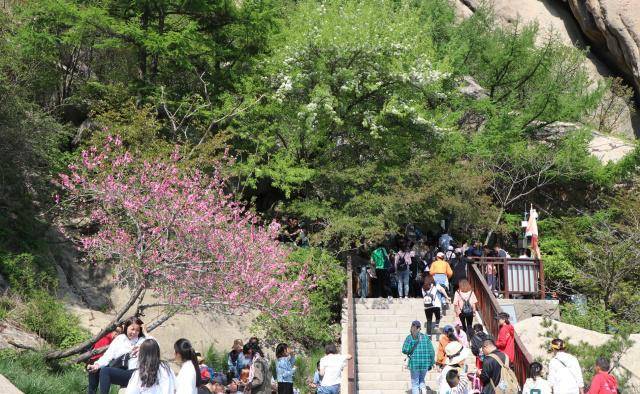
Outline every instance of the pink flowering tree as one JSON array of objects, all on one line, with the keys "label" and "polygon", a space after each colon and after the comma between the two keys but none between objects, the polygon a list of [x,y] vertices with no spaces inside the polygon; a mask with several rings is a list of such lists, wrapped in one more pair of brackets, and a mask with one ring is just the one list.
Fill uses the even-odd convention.
[{"label": "pink flowering tree", "polygon": [[225,179],[221,174],[220,165],[208,176],[196,170],[186,170],[180,167],[180,156],[176,153],[166,160],[141,161],[124,148],[117,137],[109,137],[103,147],[83,151],[81,163],[69,167],[70,173],[60,175],[60,182],[66,194],[58,202],[68,212],[89,216],[94,229],[90,234],[76,236],[91,264],[110,264],[115,274],[116,283],[131,290],[131,298],[117,313],[111,324],[90,340],[73,348],[50,353],[48,358],[61,358],[84,351],[119,322],[127,312],[135,309],[139,313],[148,308],[162,308],[157,320],[148,324],[148,329],[152,330],[176,313],[190,308],[225,313],[255,309],[277,316],[306,312],[307,302],[304,270],[293,272],[287,260],[288,250],[276,240],[277,225],[262,226],[258,217],[225,191]]}]

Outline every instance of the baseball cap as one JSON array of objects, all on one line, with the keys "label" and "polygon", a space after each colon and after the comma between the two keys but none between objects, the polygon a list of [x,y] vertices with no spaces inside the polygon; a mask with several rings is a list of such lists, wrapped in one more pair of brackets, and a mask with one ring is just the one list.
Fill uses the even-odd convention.
[{"label": "baseball cap", "polygon": [[414,326],[418,328],[422,327],[421,326],[421,322],[417,320],[416,320],[412,322],[412,326]]},{"label": "baseball cap", "polygon": [[446,255],[442,252],[438,252],[436,256],[439,257],[443,257]]}]

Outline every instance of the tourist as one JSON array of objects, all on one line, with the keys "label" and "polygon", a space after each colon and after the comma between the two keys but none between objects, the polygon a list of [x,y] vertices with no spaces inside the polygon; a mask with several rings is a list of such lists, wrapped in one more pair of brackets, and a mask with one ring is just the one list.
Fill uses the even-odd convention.
[{"label": "tourist", "polygon": [[201,353],[196,353],[197,360],[199,368],[199,374],[201,383],[206,383],[213,382],[215,374],[213,368],[209,367],[206,363],[204,357],[202,357]]},{"label": "tourist", "polygon": [[482,257],[483,255],[483,250],[482,245],[479,241],[475,240],[474,242],[473,240],[472,246],[468,248],[465,252],[465,256],[472,258],[477,257]]},{"label": "tourist", "polygon": [[446,355],[445,350],[447,345],[452,342],[459,342],[455,334],[455,331],[453,327],[448,325],[443,328],[443,335],[441,335],[438,341],[438,348],[436,356],[436,364],[443,367],[446,359]]},{"label": "tourist", "polygon": [[346,365],[348,360],[352,359],[352,355],[346,354],[347,355],[338,354],[335,344],[327,344],[325,347],[325,356],[320,360],[319,367],[319,373],[322,378],[318,390],[318,394],[336,394],[340,393],[340,386],[342,379],[342,371]]},{"label": "tourist", "polygon": [[453,275],[450,281],[452,290],[455,293],[459,287],[459,283],[463,280],[467,280],[467,265],[470,261],[470,259],[463,255],[461,249],[457,248],[455,251],[456,255],[454,259],[450,264],[453,272]]},{"label": "tourist", "polygon": [[276,370],[278,390],[278,394],[293,394],[293,377],[296,371],[295,362],[295,358],[293,350],[289,348],[287,344],[281,343],[276,346],[276,355],[277,359],[276,364]]},{"label": "tourist", "polygon": [[[116,337],[102,356],[92,364],[87,366],[87,370],[92,373],[89,374],[89,386],[93,386],[98,385],[100,394],[108,394],[112,383],[125,388],[134,372],[138,367],[138,353],[140,345],[149,337],[145,334],[144,325],[142,321],[137,317],[131,317],[124,322],[123,333]],[[98,382],[93,380],[98,376]],[[99,375],[95,373],[99,371]]]},{"label": "tourist", "polygon": [[484,358],[484,354],[482,352],[482,346],[485,340],[492,339],[490,335],[485,332],[482,324],[475,324],[473,327],[473,334],[470,341],[471,349],[472,353],[476,356],[476,366],[477,370],[482,369],[482,363]]},{"label": "tourist", "polygon": [[447,386],[442,391],[441,389],[440,394],[452,394],[458,387],[460,383],[460,376],[457,370],[453,369],[448,371],[445,377]]},{"label": "tourist", "polygon": [[[466,375],[465,361],[469,353],[468,349],[462,346],[462,344],[458,342],[450,342],[445,349],[446,358],[444,363],[444,367],[441,372],[438,380],[439,394],[466,394],[470,393],[471,387],[471,383]],[[448,381],[453,378],[449,376],[450,371],[455,373],[451,374],[457,376],[457,384],[453,387]]]},{"label": "tourist", "polygon": [[551,394],[552,392],[551,387],[547,380],[545,380],[542,376],[543,365],[538,362],[534,362],[529,366],[528,377],[523,387],[522,394]]},{"label": "tourist", "polygon": [[459,318],[464,331],[468,334],[472,333],[472,327],[474,316],[477,310],[477,299],[468,280],[464,279],[458,283],[459,287],[455,294],[453,303],[456,316]]},{"label": "tourist", "polygon": [[201,384],[199,363],[198,362],[196,353],[190,342],[187,339],[181,338],[174,343],[175,361],[181,368],[176,379],[176,394],[197,394],[197,387]]},{"label": "tourist", "polygon": [[443,252],[438,252],[436,256],[436,260],[431,264],[430,269],[430,274],[434,279],[436,283],[438,283],[447,289],[447,292],[449,289],[449,278],[451,278],[453,274],[451,267],[448,262],[444,260],[444,256],[445,256]]},{"label": "tourist", "polygon": [[396,254],[395,263],[395,271],[397,276],[398,284],[398,290],[399,298],[403,298],[407,299],[409,294],[409,282],[411,270],[412,258],[413,253],[410,249],[410,245],[406,242],[405,243],[403,249]]},{"label": "tourist", "polygon": [[426,391],[425,377],[428,371],[431,370],[434,364],[434,351],[432,343],[428,337],[421,333],[421,323],[418,321],[413,321],[410,328],[410,333],[406,338],[402,347],[402,353],[407,356],[408,362],[407,366],[410,372],[412,394],[417,394]]},{"label": "tourist", "polygon": [[456,322],[456,324],[454,328],[455,335],[458,341],[459,342],[464,346],[462,347],[468,348],[469,346],[469,342],[468,337],[464,330],[462,329],[462,325],[460,322]]},{"label": "tourist", "polygon": [[553,356],[549,363],[548,370],[548,380],[552,387],[554,394],[584,394],[584,385],[581,368],[577,359],[572,355],[565,351],[565,342],[561,339],[557,338],[552,340],[550,349],[553,354]]},{"label": "tourist", "polygon": [[386,297],[391,298],[391,292],[389,288],[389,274],[390,260],[387,251],[382,244],[379,244],[377,248],[371,253],[371,262],[375,267],[375,288],[377,297]]},{"label": "tourist", "polygon": [[454,260],[456,257],[454,246],[450,245],[445,253],[444,259],[450,263],[451,264]]},{"label": "tourist", "polygon": [[137,368],[133,373],[128,383],[126,390],[126,394],[167,394],[182,393],[179,391],[175,392],[175,379],[174,374],[168,364],[160,359],[160,349],[158,343],[153,339],[146,339],[139,347]]},{"label": "tourist", "polygon": [[496,257],[503,258],[511,258],[511,257],[508,252],[507,252],[503,249],[499,243],[498,243],[494,245],[494,253]]},{"label": "tourist", "polygon": [[271,376],[272,376],[269,364],[260,348],[256,338],[252,341],[253,337],[243,348],[243,352],[246,358],[250,359],[250,366],[248,380],[251,394],[271,394]]},{"label": "tourist", "polygon": [[447,251],[451,245],[452,240],[454,239],[447,233],[449,232],[444,232],[439,238],[438,243],[440,250],[443,252]]},{"label": "tourist", "polygon": [[435,283],[433,277],[429,276],[425,276],[425,280],[422,289],[423,302],[426,320],[427,318],[426,327],[427,335],[432,336],[432,320],[435,314],[435,327],[437,328],[439,325],[441,317],[441,310],[442,306],[441,297],[448,299],[448,296],[445,289],[440,285]]},{"label": "tourist", "polygon": [[500,328],[499,329],[498,337],[496,343],[497,348],[506,355],[512,362],[515,358],[515,331],[513,325],[511,325],[509,320],[510,318],[509,314],[504,312],[500,312],[496,317]]},{"label": "tourist", "polygon": [[229,373],[230,371],[233,375],[233,378],[239,378],[241,370],[248,364],[244,358],[242,350],[243,348],[243,341],[240,339],[236,339],[233,344],[232,349],[228,354],[227,363]]},{"label": "tourist", "polygon": [[[101,357],[102,353],[104,353],[109,346],[117,336],[123,333],[124,329],[122,324],[120,324],[112,331],[108,333],[98,340],[92,347],[91,358],[90,356],[88,364],[92,364]],[[88,394],[95,394],[98,387],[99,379],[99,371],[94,372],[88,372],[89,376]]]},{"label": "tourist", "polygon": [[321,384],[320,367],[320,361],[318,361],[316,365],[316,369],[314,373],[313,377],[311,381],[308,381],[308,385],[313,391],[311,392],[317,392],[317,391]]},{"label": "tourist", "polygon": [[595,371],[596,373],[593,378],[589,387],[587,394],[618,394],[618,383],[615,377],[609,373],[610,367],[610,363],[608,359],[600,357],[596,360],[595,367]]},{"label": "tourist", "polygon": [[482,351],[485,357],[484,358],[482,369],[480,375],[480,380],[483,385],[483,394],[495,394],[495,388],[501,382],[502,368],[501,364],[507,366],[509,359],[506,355],[498,350],[493,340],[491,339],[486,339],[482,345]]}]

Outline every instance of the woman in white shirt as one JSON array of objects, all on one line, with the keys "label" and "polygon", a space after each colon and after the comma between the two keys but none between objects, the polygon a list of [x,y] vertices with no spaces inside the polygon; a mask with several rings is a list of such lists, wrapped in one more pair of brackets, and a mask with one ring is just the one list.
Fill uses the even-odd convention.
[{"label": "woman in white shirt", "polygon": [[190,342],[186,339],[182,338],[175,342],[174,347],[175,355],[175,359],[178,364],[181,364],[181,368],[177,376],[176,383],[176,394],[197,394],[197,387],[199,384],[200,378],[199,366],[196,353]]},{"label": "woman in white shirt", "polygon": [[109,346],[103,355],[93,364],[86,366],[89,373],[89,379],[99,379],[99,382],[90,382],[89,388],[98,384],[100,394],[109,394],[112,383],[125,388],[138,365],[138,351],[141,344],[150,337],[145,334],[144,329],[144,324],[138,317],[131,317],[125,321],[123,334],[118,335]]},{"label": "woman in white shirt", "polygon": [[133,373],[126,390],[126,394],[174,394],[175,390],[175,378],[173,373],[167,363],[161,360],[160,355],[160,349],[158,344],[155,340],[151,339],[143,342],[139,350],[139,356],[138,369]]}]

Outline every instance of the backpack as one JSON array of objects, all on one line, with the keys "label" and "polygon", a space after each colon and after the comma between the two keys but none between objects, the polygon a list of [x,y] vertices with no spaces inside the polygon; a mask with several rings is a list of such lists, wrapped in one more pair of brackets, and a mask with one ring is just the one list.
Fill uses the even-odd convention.
[{"label": "backpack", "polygon": [[205,365],[201,366],[200,367],[200,377],[203,383],[205,383],[205,384],[210,382],[213,376],[213,370]]},{"label": "backpack", "polygon": [[470,302],[471,294],[468,299],[465,300],[462,296],[462,292],[459,292],[460,296],[463,300],[463,305],[461,309],[462,314],[466,316],[473,316],[474,313],[473,308]]},{"label": "backpack", "polygon": [[406,255],[404,252],[401,257],[398,253],[400,260],[397,265],[397,271],[406,271],[408,268],[408,266],[406,262]]},{"label": "backpack", "polygon": [[493,388],[496,394],[518,394],[520,391],[520,387],[517,378],[515,374],[508,366],[509,362],[509,358],[505,354],[506,361],[504,364],[497,355],[493,354],[489,354],[488,356],[494,359],[498,363],[501,368],[500,382],[496,385],[491,379],[490,383]]},{"label": "backpack", "polygon": [[430,289],[423,297],[424,304],[424,308],[427,309],[433,308],[435,306],[434,303],[435,295],[431,293],[433,292]]}]

